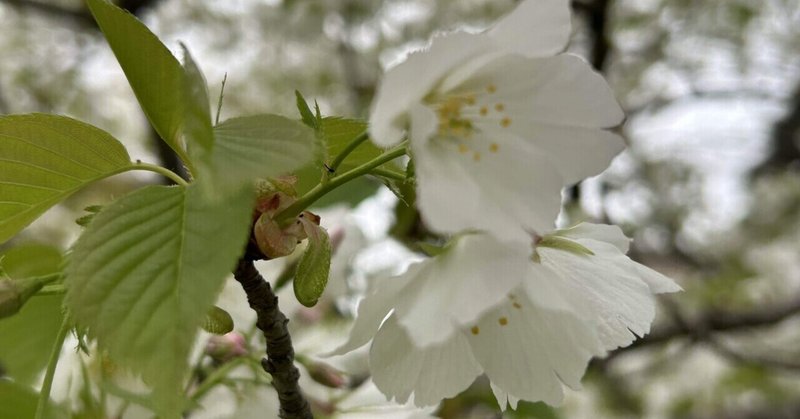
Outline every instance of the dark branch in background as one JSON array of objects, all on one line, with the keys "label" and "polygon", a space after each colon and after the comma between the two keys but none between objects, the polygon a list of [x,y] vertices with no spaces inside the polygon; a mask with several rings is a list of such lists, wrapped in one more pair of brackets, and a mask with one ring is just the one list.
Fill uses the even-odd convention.
[{"label": "dark branch in background", "polygon": [[772,171],[777,171],[782,170],[793,165],[797,166],[800,161],[800,83],[798,83],[790,99],[789,110],[785,116],[775,124],[772,133],[772,151],[770,155],[766,160],[756,171],[756,175]]},{"label": "dark branch in background", "polygon": [[[74,9],[35,0],[0,0],[1,3],[7,4],[22,10],[34,11],[51,18],[70,22],[85,30],[100,31],[90,12],[85,8]],[[172,149],[162,140],[154,130],[150,127],[150,138],[156,148],[157,154],[162,165],[178,174],[185,179],[188,179],[186,169]],[[138,16],[156,5],[160,0],[120,0],[117,5],[133,14]],[[0,106],[0,113],[5,113],[2,106]],[[165,183],[172,183],[172,181],[165,179]]]},{"label": "dark branch in background", "polygon": [[28,10],[37,12],[52,18],[70,21],[82,27],[98,29],[98,28],[92,16],[85,8],[77,9],[69,8],[41,1],[29,0],[2,0],[3,3],[13,6],[21,10]]},{"label": "dark branch in background", "polygon": [[605,67],[610,51],[610,45],[607,36],[610,6],[611,4],[610,0],[596,0],[592,1],[573,1],[572,6],[575,11],[583,14],[591,31],[592,44],[590,48],[590,54],[589,61],[594,68],[601,73],[604,72]]},{"label": "dark branch in background", "polygon": [[10,114],[11,110],[6,100],[5,101],[5,96],[3,95],[2,86],[0,86],[0,115],[6,114]]},{"label": "dark branch in background", "polygon": [[294,364],[294,352],[290,335],[287,328],[288,320],[279,309],[277,296],[273,292],[268,282],[265,281],[255,267],[252,260],[243,257],[239,262],[234,273],[235,279],[240,283],[246,294],[249,305],[257,314],[257,327],[262,331],[267,343],[266,348],[267,358],[262,359],[262,368],[273,377],[272,384],[278,394],[280,402],[280,417],[284,419],[302,419],[313,418],[310,408],[301,391],[298,382],[300,375],[299,371]]},{"label": "dark branch in background", "polygon": [[[592,44],[590,47],[590,55],[589,60],[594,69],[603,74],[610,51],[610,45],[607,39],[606,34],[608,29],[607,25],[610,6],[610,0],[587,0],[585,1],[572,1],[572,8],[576,12],[582,13],[588,24],[591,34]],[[567,194],[574,203],[580,201],[580,193],[581,184],[577,183],[568,189]]]},{"label": "dark branch in background", "polygon": [[689,338],[700,341],[706,340],[715,333],[722,332],[735,332],[755,328],[771,326],[791,317],[800,314],[800,296],[793,300],[782,304],[776,304],[769,306],[761,306],[757,309],[745,311],[721,311],[717,310],[709,311],[692,319],[679,319],[670,325],[661,327],[624,349],[617,351],[616,353],[652,345],[665,343],[676,338]]}]

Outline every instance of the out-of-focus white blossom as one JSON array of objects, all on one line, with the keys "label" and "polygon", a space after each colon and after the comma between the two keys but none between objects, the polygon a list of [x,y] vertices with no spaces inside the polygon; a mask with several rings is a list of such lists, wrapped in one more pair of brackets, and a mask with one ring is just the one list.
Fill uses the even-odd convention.
[{"label": "out-of-focus white blossom", "polygon": [[518,400],[541,401],[559,405],[563,396],[562,383],[576,389],[590,359],[612,349],[630,344],[636,337],[646,334],[655,316],[655,294],[681,290],[673,281],[625,256],[629,241],[617,226],[582,224],[571,229],[555,231],[549,236],[535,238],[533,249],[497,240],[487,234],[470,235],[460,238],[442,254],[411,266],[405,274],[382,282],[360,303],[356,322],[348,341],[334,352],[345,353],[371,341],[370,364],[373,378],[380,391],[404,404],[413,393],[415,404],[422,406],[434,404],[467,388],[479,374],[485,373],[501,406],[516,405]]}]

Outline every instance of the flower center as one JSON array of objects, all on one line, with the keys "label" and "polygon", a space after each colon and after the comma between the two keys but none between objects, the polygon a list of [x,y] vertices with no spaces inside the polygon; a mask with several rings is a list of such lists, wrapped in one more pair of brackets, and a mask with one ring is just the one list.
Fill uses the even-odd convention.
[{"label": "flower center", "polygon": [[438,126],[435,138],[439,140],[444,144],[450,144],[460,154],[472,154],[472,161],[479,162],[482,156],[482,152],[497,153],[501,146],[495,141],[481,136],[482,141],[475,141],[476,135],[484,132],[476,126],[478,121],[498,125],[502,128],[510,127],[512,120],[506,113],[506,105],[496,100],[497,87],[491,83],[485,87],[485,91],[452,94],[436,97],[428,97],[427,103],[432,107],[438,118]]}]

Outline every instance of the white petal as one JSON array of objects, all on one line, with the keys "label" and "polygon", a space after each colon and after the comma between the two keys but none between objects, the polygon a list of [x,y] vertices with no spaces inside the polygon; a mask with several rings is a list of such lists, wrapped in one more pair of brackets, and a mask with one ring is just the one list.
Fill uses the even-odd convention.
[{"label": "white petal", "polygon": [[476,358],[495,387],[506,394],[523,400],[542,401],[554,405],[560,404],[563,397],[562,382],[572,387],[580,388],[580,380],[591,357],[602,352],[596,336],[587,323],[570,311],[553,310],[541,307],[526,297],[530,293],[535,293],[540,285],[559,278],[542,278],[535,276],[525,283],[531,290],[519,290],[512,299],[484,315],[474,327],[465,331]]},{"label": "white petal", "polygon": [[678,292],[683,290],[680,286],[671,279],[656,271],[642,264],[631,261],[640,277],[649,287],[652,293],[658,294]]},{"label": "white petal", "polygon": [[613,245],[619,249],[621,253],[626,254],[628,251],[632,240],[626,236],[618,226],[606,224],[580,223],[570,228],[557,231],[556,234],[563,237],[575,239],[581,239],[585,238],[592,239],[608,243]]},{"label": "white petal", "polygon": [[407,113],[412,105],[421,101],[441,80],[449,72],[471,58],[491,50],[493,44],[487,38],[479,35],[457,32],[435,37],[427,49],[410,54],[406,61],[394,67],[385,73],[372,104],[369,132],[373,142],[382,147],[389,147],[397,144],[402,140],[408,121]]},{"label": "white petal", "polygon": [[387,315],[392,309],[396,297],[409,280],[420,267],[419,265],[411,265],[406,273],[410,276],[402,276],[383,280],[377,284],[374,291],[364,297],[359,303],[356,319],[347,341],[339,347],[324,356],[342,355],[362,346],[371,340]]},{"label": "white petal", "polygon": [[490,382],[490,387],[495,397],[498,402],[501,411],[505,411],[508,406],[513,410],[516,410],[518,403],[520,399],[508,394],[500,388],[497,387],[494,383]]},{"label": "white petal", "polygon": [[475,322],[479,316],[500,302],[506,300],[510,291],[518,286],[529,271],[530,262],[528,246],[504,246],[488,235],[476,234],[458,238],[445,253],[421,263],[423,267],[415,272],[415,276],[397,297],[394,315],[418,347],[426,347],[446,340],[464,326]]},{"label": "white petal", "polygon": [[481,368],[471,353],[465,338],[460,334],[455,334],[448,340],[421,350],[415,346],[405,332],[397,323],[393,314],[384,323],[375,337],[370,353],[370,360],[373,382],[388,397],[394,397],[399,403],[405,403],[411,394],[414,393],[414,403],[418,406],[434,405],[445,398],[454,396],[468,387],[481,372]]},{"label": "white petal", "polygon": [[[411,144],[417,175],[418,203],[422,216],[428,227],[437,232],[453,234],[468,229],[484,230],[501,239],[516,239],[528,242],[529,236],[525,230],[542,232],[551,230],[561,206],[561,191],[564,181],[548,156],[537,151],[535,147],[512,136],[489,138],[479,132],[469,139],[474,147],[465,153],[460,152],[457,144],[436,138],[423,145],[412,138]],[[495,151],[491,151],[492,144],[497,144]]]},{"label": "white petal", "polygon": [[[508,116],[512,122],[509,126],[513,131],[516,126],[523,137],[527,126],[536,125],[554,125],[593,128],[603,128],[616,126],[622,122],[624,114],[606,81],[581,58],[570,54],[562,54],[547,58],[527,58],[517,55],[506,55],[490,62],[453,90],[453,93],[484,92],[487,86],[493,86],[492,93],[479,99],[488,101],[490,116],[495,115],[498,120],[503,116]],[[490,112],[495,103],[502,103],[505,109],[499,113]]]},{"label": "white petal", "polygon": [[[575,232],[574,239],[591,250],[599,257],[610,263],[616,264],[619,269],[628,270],[646,284],[652,293],[657,294],[683,291],[681,287],[671,279],[648,267],[632,260],[624,254],[623,250],[619,245],[621,241],[618,235],[616,239],[611,240],[616,231],[624,237],[618,227],[584,223],[591,228],[582,227],[583,232]],[[613,244],[617,249],[604,245],[607,243]]]},{"label": "white petal", "polygon": [[563,286],[568,288],[563,292],[586,301],[581,306],[587,317],[594,319],[601,339],[606,349],[612,349],[630,344],[637,337],[648,333],[655,314],[655,301],[647,284],[642,281],[625,256],[612,244],[588,239],[576,241],[593,251],[596,255],[579,255],[565,251],[541,247],[537,249],[543,265],[558,273],[563,278]]},{"label": "white petal", "polygon": [[488,31],[489,36],[496,40],[499,47],[507,51],[533,57],[547,56],[563,51],[569,39],[571,30],[570,25],[569,0],[525,0],[514,11],[496,23],[494,27]]}]

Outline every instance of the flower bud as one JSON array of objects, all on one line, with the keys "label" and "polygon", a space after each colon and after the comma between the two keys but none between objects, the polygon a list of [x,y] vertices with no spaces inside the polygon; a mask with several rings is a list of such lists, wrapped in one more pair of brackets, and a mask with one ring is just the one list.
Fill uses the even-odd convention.
[{"label": "flower bud", "polygon": [[309,361],[304,364],[307,369],[311,378],[318,383],[331,388],[342,388],[348,385],[348,381],[347,378],[343,372],[323,362],[319,362]]},{"label": "flower bud", "polygon": [[244,338],[240,333],[235,332],[231,332],[224,335],[214,335],[210,336],[206,344],[205,353],[215,360],[221,362],[226,362],[238,357],[248,354],[247,344]]}]

